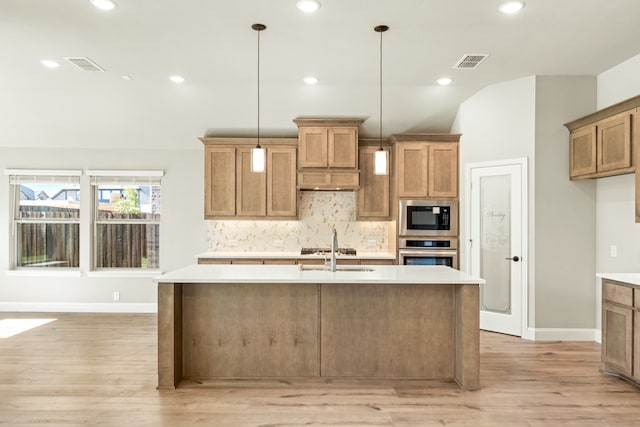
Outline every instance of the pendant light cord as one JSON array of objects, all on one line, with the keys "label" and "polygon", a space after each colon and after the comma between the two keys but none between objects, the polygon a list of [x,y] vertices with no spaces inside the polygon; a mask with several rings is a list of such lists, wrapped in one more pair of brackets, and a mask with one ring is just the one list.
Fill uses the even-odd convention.
[{"label": "pendant light cord", "polygon": [[383,32],[388,31],[389,27],[385,25],[377,25],[373,30],[380,33],[380,43],[379,74],[380,91],[379,93],[380,103],[379,110],[380,114],[379,119],[379,134],[380,146],[379,150],[383,152],[382,139],[382,126],[383,104]]},{"label": "pendant light cord", "polygon": [[382,115],[383,105],[382,107],[383,99],[383,95],[382,91],[383,86],[382,79],[383,73],[382,75],[383,69],[383,48],[382,39],[383,31],[380,31],[380,67],[379,71],[380,77],[380,109],[379,126],[379,130],[380,150],[382,150]]},{"label": "pendant light cord", "polygon": [[261,30],[258,30],[257,55],[257,148],[260,148],[260,34]]}]

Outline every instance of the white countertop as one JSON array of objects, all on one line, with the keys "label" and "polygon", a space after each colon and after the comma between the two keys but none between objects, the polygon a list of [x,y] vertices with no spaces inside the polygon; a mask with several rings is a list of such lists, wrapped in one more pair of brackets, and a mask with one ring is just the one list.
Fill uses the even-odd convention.
[{"label": "white countertop", "polygon": [[[282,259],[322,259],[327,258],[323,255],[301,255],[300,252],[285,252],[281,251],[277,252],[206,252],[196,255],[196,259]],[[337,259],[352,259],[356,260],[377,259],[386,259],[395,260],[395,256],[385,252],[363,252],[356,255],[337,255]]]},{"label": "white countertop", "polygon": [[199,264],[185,267],[154,278],[154,282],[185,283],[322,283],[407,284],[485,284],[484,280],[445,266],[370,266],[374,271],[340,271],[334,272],[318,270],[305,270],[301,271],[297,265],[213,265]]},{"label": "white countertop", "polygon": [[596,276],[602,278],[626,283],[637,286],[640,286],[640,273],[597,273]]}]

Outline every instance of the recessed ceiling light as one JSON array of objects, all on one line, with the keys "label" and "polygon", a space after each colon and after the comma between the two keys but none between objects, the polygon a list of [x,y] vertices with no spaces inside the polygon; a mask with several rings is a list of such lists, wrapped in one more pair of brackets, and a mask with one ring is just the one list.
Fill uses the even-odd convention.
[{"label": "recessed ceiling light", "polygon": [[101,9],[102,10],[112,10],[116,7],[116,3],[114,1],[108,0],[90,0],[93,5],[97,8]]},{"label": "recessed ceiling light", "polygon": [[450,78],[446,77],[442,77],[442,78],[437,79],[437,83],[443,86],[449,85],[452,81]]},{"label": "recessed ceiling light", "polygon": [[296,2],[296,7],[300,10],[307,13],[311,13],[314,12],[320,8],[320,4],[318,1],[314,0],[300,0]]},{"label": "recessed ceiling light", "polygon": [[169,77],[170,80],[175,83],[182,83],[185,81],[184,77],[176,75],[174,75]]},{"label": "recessed ceiling light", "polygon": [[307,84],[310,85],[315,85],[317,82],[318,84],[318,79],[316,77],[310,76],[306,76],[308,77],[304,77],[303,81]]},{"label": "recessed ceiling light", "polygon": [[502,3],[499,7],[499,11],[505,14],[513,14],[519,11],[525,6],[525,2],[520,0],[512,0],[514,1],[509,1]]},{"label": "recessed ceiling light", "polygon": [[51,60],[40,60],[41,64],[48,68],[54,69],[59,67],[59,63],[55,61]]}]

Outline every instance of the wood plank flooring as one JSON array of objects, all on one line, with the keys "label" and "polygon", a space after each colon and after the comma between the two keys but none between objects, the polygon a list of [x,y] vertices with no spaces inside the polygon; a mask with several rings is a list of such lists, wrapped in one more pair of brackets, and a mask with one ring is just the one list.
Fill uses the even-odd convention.
[{"label": "wood plank flooring", "polygon": [[603,374],[599,369],[600,345],[593,342],[531,342],[503,335],[483,332],[481,336],[481,391],[463,391],[447,382],[351,381],[209,381],[204,384],[187,385],[177,390],[157,390],[156,315],[102,314],[0,313],[0,318],[57,318],[58,320],[10,338],[0,339],[0,424],[15,426],[34,425],[81,426],[265,426],[421,426],[442,425],[511,426],[640,426],[640,389],[620,379]]}]

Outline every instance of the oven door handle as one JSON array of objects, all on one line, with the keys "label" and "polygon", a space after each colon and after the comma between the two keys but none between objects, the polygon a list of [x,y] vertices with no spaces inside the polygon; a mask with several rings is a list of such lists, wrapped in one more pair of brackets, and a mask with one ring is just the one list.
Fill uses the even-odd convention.
[{"label": "oven door handle", "polygon": [[400,249],[399,252],[400,255],[419,256],[451,256],[457,254],[457,250],[445,250],[441,249],[435,250],[430,249],[418,250],[412,250]]}]

